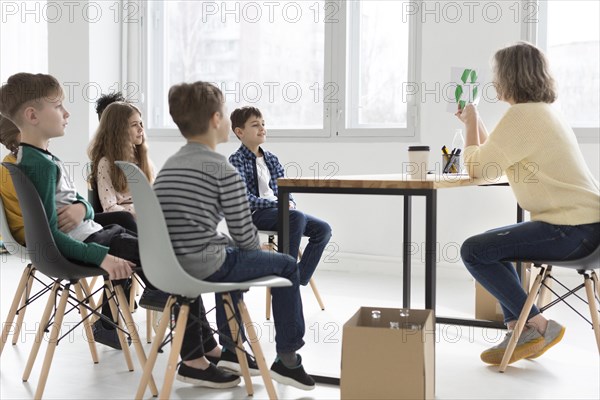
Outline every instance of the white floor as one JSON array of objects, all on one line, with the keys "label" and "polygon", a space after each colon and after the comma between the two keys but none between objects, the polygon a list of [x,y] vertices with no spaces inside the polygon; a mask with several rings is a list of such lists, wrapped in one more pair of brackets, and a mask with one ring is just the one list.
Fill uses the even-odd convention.
[{"label": "white floor", "polygon": [[[502,338],[503,331],[444,325],[437,325],[436,344],[436,399],[503,399],[507,398],[548,399],[600,399],[599,359],[593,333],[588,325],[564,305],[559,305],[546,312],[547,316],[567,325],[568,329],[562,342],[537,360],[516,362],[502,375],[495,368],[484,365],[479,359],[479,353]],[[365,273],[347,273],[319,270],[315,276],[326,306],[325,312],[320,310],[309,288],[303,288],[306,325],[305,346],[301,351],[307,371],[313,374],[339,376],[343,324],[360,306],[399,307],[401,296],[401,277],[393,275],[371,276]],[[128,399],[133,398],[141,373],[138,363],[134,372],[128,372],[121,352],[99,345],[100,364],[93,364],[81,329],[77,329],[73,334],[61,342],[56,351],[44,395],[48,399]],[[6,345],[1,358],[0,399],[24,399],[33,398],[45,349],[43,345],[29,382],[22,382],[21,377],[37,327],[36,320],[44,306],[39,300],[28,309],[25,324],[16,346]],[[473,283],[465,273],[439,270],[438,275],[438,315],[468,317],[472,315],[474,294]],[[256,290],[246,296],[248,307],[261,335],[261,343],[269,365],[274,357],[272,324],[264,318],[264,291]],[[20,275],[24,265],[13,257],[0,256],[3,260],[0,270],[1,296],[1,319],[5,320]],[[243,384],[232,390],[215,390],[194,388],[175,381],[171,399],[233,399],[247,397]],[[340,397],[339,387],[319,384],[314,391],[308,392],[276,384],[280,398],[299,399],[335,399]],[[422,308],[422,277],[417,270],[413,279],[413,308]],[[254,378],[255,399],[267,398],[267,394],[260,378]],[[155,371],[157,382],[161,385],[166,358],[164,354],[159,357]],[[145,313],[139,311],[134,315],[141,332],[145,332]],[[77,321],[78,315],[74,313],[66,318],[65,327]],[[587,305],[574,303],[582,313],[587,314]],[[578,283],[579,277],[574,274],[568,281]],[[206,296],[207,309],[214,301]],[[144,345],[148,352],[151,345]],[[145,398],[152,398],[147,391]]]}]

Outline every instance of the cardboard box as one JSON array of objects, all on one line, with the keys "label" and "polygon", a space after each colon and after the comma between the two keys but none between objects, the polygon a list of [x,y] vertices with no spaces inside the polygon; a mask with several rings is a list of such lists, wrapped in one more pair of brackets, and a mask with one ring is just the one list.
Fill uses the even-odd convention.
[{"label": "cardboard box", "polygon": [[[486,289],[477,282],[475,284],[475,318],[479,319],[497,321],[503,322],[504,318],[500,304]],[[539,272],[539,268],[533,268],[533,277],[531,277],[531,263],[523,263],[523,267],[525,270],[522,285],[528,294],[536,276]],[[542,307],[548,304],[552,299],[552,293],[542,287],[540,294],[536,303],[538,307]],[[546,284],[551,287],[552,280],[547,280]]]},{"label": "cardboard box", "polygon": [[[343,331],[341,375],[341,399],[433,399],[435,395],[435,328],[434,315],[431,310],[409,310],[409,315],[401,317],[399,309],[361,307],[357,313],[344,324]],[[380,310],[380,318],[372,318],[372,310]],[[398,329],[390,328],[390,322],[398,323]]]},{"label": "cardboard box", "polygon": [[478,319],[503,322],[504,318],[503,313],[499,303],[482,285],[475,281],[475,318]]}]

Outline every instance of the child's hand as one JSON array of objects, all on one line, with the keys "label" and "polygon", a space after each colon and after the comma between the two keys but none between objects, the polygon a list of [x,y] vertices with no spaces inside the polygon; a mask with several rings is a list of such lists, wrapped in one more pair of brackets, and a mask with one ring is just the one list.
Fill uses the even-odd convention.
[{"label": "child's hand", "polygon": [[461,110],[459,107],[459,109],[455,114],[463,123],[467,124],[471,122],[476,122],[478,118],[478,112],[477,108],[473,104],[469,103]]},{"label": "child's hand", "polygon": [[57,210],[58,222],[58,227],[62,232],[67,233],[77,227],[83,220],[87,211],[85,205],[81,203],[77,203],[62,207]]},{"label": "child's hand", "polygon": [[108,254],[107,254],[101,264],[100,267],[109,273],[109,279],[114,280],[125,279],[131,276],[132,272],[131,268],[135,266],[135,264],[131,262],[121,258]]},{"label": "child's hand", "polygon": [[296,209],[295,203],[294,203],[290,201],[289,204],[289,209],[293,210]]}]

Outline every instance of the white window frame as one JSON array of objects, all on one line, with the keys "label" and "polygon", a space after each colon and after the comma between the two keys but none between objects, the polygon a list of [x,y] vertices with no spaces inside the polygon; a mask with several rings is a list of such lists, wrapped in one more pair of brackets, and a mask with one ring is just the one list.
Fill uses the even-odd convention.
[{"label": "white window frame", "polygon": [[[531,7],[531,3],[536,7],[537,16],[532,24],[524,18],[522,22],[522,35],[523,39],[535,44],[545,52],[547,49],[548,14],[548,0],[522,0],[523,7]],[[580,143],[600,143],[600,126],[596,127],[571,127]]]},{"label": "white window frame", "polygon": [[[374,139],[400,141],[414,141],[419,137],[418,116],[420,108],[419,94],[407,96],[407,128],[382,128],[374,125],[360,128],[348,128],[345,121],[346,105],[346,55],[347,41],[351,39],[347,31],[346,17],[348,10],[346,0],[326,1],[325,10],[333,9],[337,11],[335,18],[340,22],[332,23],[325,23],[325,37],[324,84],[322,89],[332,101],[323,100],[323,129],[269,129],[269,137],[275,141],[289,139],[297,140],[352,141],[370,141]],[[130,41],[124,45],[133,50],[128,53],[129,59],[139,66],[135,72],[129,69],[128,80],[141,82],[140,105],[146,119],[150,120],[156,114],[149,110],[146,94],[149,80],[146,58],[148,46],[148,29],[162,29],[162,20],[150,14],[148,2],[141,2],[142,15],[137,26],[142,46],[137,46]],[[415,13],[408,16],[409,20],[408,73],[407,82],[420,82],[421,38],[421,21]],[[153,139],[182,137],[176,129],[150,128],[147,134]],[[162,46],[154,46],[151,63],[159,66],[165,58],[161,56]],[[154,94],[166,99],[167,93],[158,92]],[[163,90],[162,85],[155,85],[152,90]],[[136,63],[132,58],[141,61]],[[128,29],[132,28],[130,22]]]}]

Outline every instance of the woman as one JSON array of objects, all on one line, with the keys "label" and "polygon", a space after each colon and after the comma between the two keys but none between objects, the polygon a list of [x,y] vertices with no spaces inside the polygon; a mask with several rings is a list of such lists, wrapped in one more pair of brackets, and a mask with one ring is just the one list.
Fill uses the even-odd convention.
[{"label": "woman", "polygon": [[[471,177],[496,178],[485,174],[494,171],[504,172],[520,205],[531,214],[530,221],[495,229],[467,239],[461,248],[461,256],[469,272],[500,302],[509,332],[501,343],[483,352],[480,359],[489,364],[500,364],[518,318],[527,296],[511,263],[503,260],[553,259],[562,260],[581,258],[591,253],[600,244],[600,198],[598,185],[584,161],[573,131],[563,116],[551,105],[556,99],[555,83],[550,73],[545,55],[530,43],[521,42],[498,51],[493,59],[494,81],[499,99],[508,103],[510,107],[493,131],[488,134],[475,106],[470,104],[457,112],[457,117],[465,124],[466,132],[465,164]],[[542,315],[534,305],[510,362],[539,356],[562,339],[566,328]]]}]

